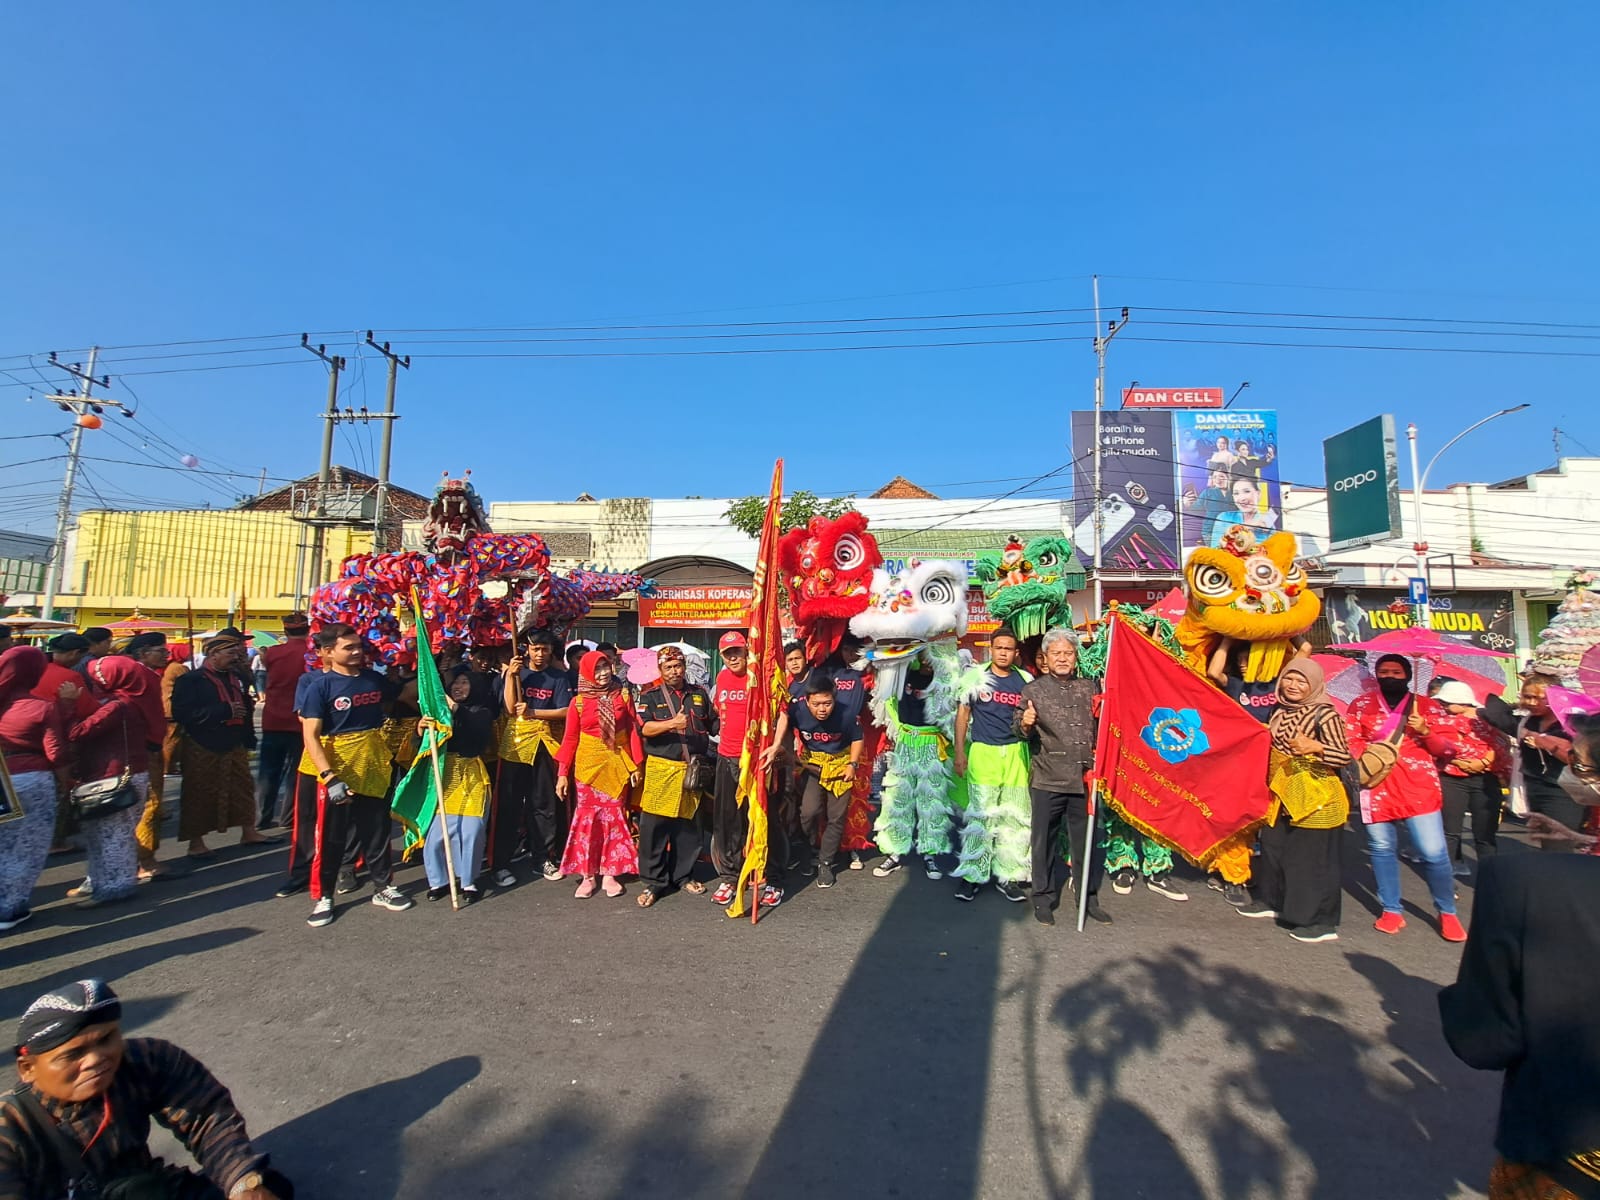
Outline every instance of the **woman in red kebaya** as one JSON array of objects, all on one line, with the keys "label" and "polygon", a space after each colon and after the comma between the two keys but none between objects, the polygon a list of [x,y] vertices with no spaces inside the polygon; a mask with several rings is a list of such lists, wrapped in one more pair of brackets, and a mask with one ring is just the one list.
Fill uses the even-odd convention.
[{"label": "woman in red kebaya", "polygon": [[614,677],[612,665],[607,656],[595,650],[585,654],[579,664],[578,693],[569,706],[558,762],[557,794],[566,801],[576,780],[576,802],[561,869],[564,874],[582,876],[575,896],[581,899],[594,895],[598,874],[607,897],[619,897],[625,890],[616,876],[639,872],[638,853],[627,823],[626,798],[630,787],[639,784],[643,754],[639,722],[632,705]]}]

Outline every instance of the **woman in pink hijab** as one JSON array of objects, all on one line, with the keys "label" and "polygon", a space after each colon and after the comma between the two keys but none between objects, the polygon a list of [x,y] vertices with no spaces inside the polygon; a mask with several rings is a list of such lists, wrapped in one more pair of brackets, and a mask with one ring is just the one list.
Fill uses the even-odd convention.
[{"label": "woman in pink hijab", "polygon": [[139,799],[133,807],[82,823],[80,829],[87,848],[88,877],[76,891],[86,897],[79,907],[96,907],[133,899],[138,887],[136,831],[147,798],[150,730],[145,710],[150,682],[146,669],[129,658],[108,655],[91,661],[88,673],[98,705],[92,714],[74,723],[68,733],[74,756],[74,775],[80,784],[117,776],[126,770]]},{"label": "woman in pink hijab", "polygon": [[6,797],[7,802],[20,802],[23,816],[0,823],[0,930],[9,930],[32,916],[27,901],[47,859],[56,819],[58,779],[64,779],[68,750],[62,714],[57,704],[31,695],[43,675],[48,660],[35,646],[16,646],[0,655],[0,748],[8,768],[14,794]]}]

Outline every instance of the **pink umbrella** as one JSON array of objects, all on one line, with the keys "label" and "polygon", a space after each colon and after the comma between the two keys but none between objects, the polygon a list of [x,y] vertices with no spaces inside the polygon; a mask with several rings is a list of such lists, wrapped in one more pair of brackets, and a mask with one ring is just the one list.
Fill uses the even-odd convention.
[{"label": "pink umbrella", "polygon": [[626,666],[629,683],[636,686],[647,686],[656,682],[660,677],[656,647],[627,649],[621,652],[621,656]]},{"label": "pink umbrella", "polygon": [[[1498,679],[1454,664],[1447,664],[1440,670],[1430,660],[1423,659],[1414,663],[1414,687],[1424,693],[1435,675],[1442,674],[1467,684],[1481,705],[1489,696],[1503,694],[1508,684],[1503,672]],[[1326,664],[1335,657],[1319,655],[1313,657],[1324,666],[1328,681],[1329,696],[1336,706],[1346,705],[1362,692],[1374,686],[1374,678],[1367,666],[1347,659],[1342,661],[1358,669],[1340,671],[1335,677]]]},{"label": "pink umbrella", "polygon": [[1600,712],[1600,698],[1591,695],[1557,686],[1549,686],[1546,693],[1546,699],[1554,715],[1569,734],[1576,734],[1573,718],[1590,716]]}]

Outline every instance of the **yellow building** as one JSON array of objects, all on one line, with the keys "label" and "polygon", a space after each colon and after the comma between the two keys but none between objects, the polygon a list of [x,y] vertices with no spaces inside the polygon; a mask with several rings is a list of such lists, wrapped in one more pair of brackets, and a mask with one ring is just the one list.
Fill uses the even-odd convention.
[{"label": "yellow building", "polygon": [[[197,628],[209,628],[237,618],[242,602],[249,622],[271,630],[284,613],[304,604],[305,590],[333,578],[347,555],[371,552],[373,537],[371,523],[336,525],[327,528],[321,564],[310,563],[313,527],[294,517],[313,478],[256,498],[237,509],[115,511],[91,510],[80,513],[58,604],[75,612],[79,627],[107,624],[137,609],[146,616],[186,624],[191,610]],[[394,527],[426,510],[426,498],[392,486],[388,494]],[[376,484],[370,477],[338,467],[334,483],[341,493]]]}]

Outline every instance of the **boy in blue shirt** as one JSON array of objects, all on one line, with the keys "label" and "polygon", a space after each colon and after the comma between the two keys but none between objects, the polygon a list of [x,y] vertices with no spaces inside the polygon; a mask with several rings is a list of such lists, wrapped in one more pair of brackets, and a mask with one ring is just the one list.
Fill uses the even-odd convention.
[{"label": "boy in blue shirt", "polygon": [[[808,675],[803,700],[793,700],[779,717],[772,744],[762,757],[762,770],[768,769],[792,729],[798,736],[804,781],[800,817],[803,846],[809,849],[822,822],[820,853],[814,868],[819,888],[831,888],[835,882],[834,861],[838,853],[861,748],[860,720],[837,704],[833,681],[818,670]],[[803,866],[802,874],[811,874],[813,869]]]}]

